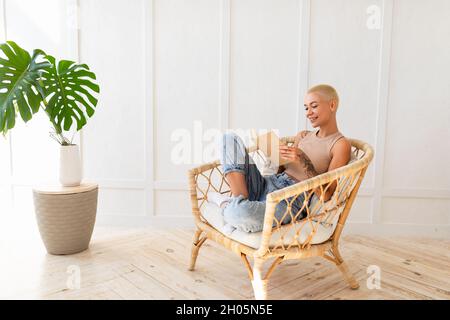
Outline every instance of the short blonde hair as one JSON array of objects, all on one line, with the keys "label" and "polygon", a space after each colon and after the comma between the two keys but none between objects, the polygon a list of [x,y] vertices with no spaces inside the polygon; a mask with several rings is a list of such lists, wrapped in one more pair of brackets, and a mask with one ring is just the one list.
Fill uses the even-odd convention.
[{"label": "short blonde hair", "polygon": [[317,92],[321,94],[330,100],[335,100],[336,102],[336,109],[338,108],[339,104],[339,97],[337,91],[332,86],[325,84],[321,84],[311,87],[307,92],[308,94],[313,92]]}]

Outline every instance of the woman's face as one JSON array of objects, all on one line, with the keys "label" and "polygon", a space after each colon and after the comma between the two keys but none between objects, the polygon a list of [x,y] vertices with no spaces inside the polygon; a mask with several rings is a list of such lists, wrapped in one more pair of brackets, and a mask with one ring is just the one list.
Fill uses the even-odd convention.
[{"label": "woman's face", "polygon": [[309,120],[313,128],[319,127],[324,124],[328,122],[331,116],[332,110],[331,105],[331,101],[327,101],[322,95],[316,92],[311,92],[306,95],[304,100],[304,104],[306,116]]}]

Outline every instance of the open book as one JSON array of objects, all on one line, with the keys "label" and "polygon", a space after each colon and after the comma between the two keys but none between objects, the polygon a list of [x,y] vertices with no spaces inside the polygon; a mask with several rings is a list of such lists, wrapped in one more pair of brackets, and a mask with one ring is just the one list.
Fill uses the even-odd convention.
[{"label": "open book", "polygon": [[259,150],[263,152],[266,157],[270,160],[272,166],[281,166],[291,162],[288,160],[280,158],[279,147],[282,143],[276,133],[272,131],[263,134],[257,135],[255,130],[252,130],[253,139]]}]

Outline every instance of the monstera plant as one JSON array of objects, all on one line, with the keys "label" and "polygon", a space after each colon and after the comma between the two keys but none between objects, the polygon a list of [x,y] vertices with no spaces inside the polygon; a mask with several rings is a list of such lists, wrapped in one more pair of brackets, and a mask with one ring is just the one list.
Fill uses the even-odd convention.
[{"label": "monstera plant", "polygon": [[54,130],[51,134],[61,145],[60,180],[63,185],[67,186],[78,185],[81,180],[81,169],[78,145],[74,145],[64,134],[74,128],[78,131],[87,123],[87,118],[93,115],[98,101],[96,96],[99,92],[99,87],[96,81],[96,76],[86,64],[79,64],[73,61],[63,60],[57,62],[53,56],[46,54],[43,50],[35,49],[32,55],[12,41],[0,44],[1,55],[0,60],[0,130],[4,135],[15,126],[17,113],[25,123],[31,120],[34,114],[40,111],[46,113]]}]

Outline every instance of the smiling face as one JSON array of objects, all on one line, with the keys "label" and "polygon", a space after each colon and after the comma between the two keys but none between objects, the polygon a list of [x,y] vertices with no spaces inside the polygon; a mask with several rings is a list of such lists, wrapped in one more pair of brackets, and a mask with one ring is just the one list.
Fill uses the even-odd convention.
[{"label": "smiling face", "polygon": [[326,124],[335,117],[336,107],[336,101],[328,98],[323,94],[319,92],[313,91],[315,92],[310,92],[305,96],[304,103],[305,110],[306,116],[309,120],[313,128],[320,127]]}]

